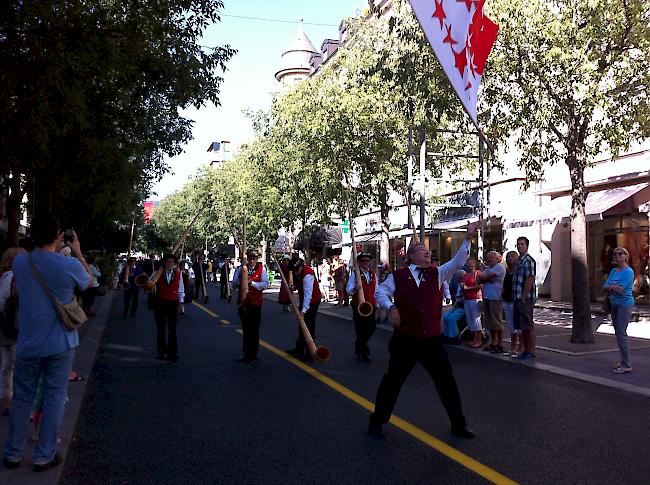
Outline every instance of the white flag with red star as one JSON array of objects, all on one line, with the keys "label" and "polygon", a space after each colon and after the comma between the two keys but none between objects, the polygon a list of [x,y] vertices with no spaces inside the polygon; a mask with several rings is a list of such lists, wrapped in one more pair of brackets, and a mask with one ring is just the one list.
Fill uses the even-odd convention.
[{"label": "white flag with red star", "polygon": [[487,58],[496,39],[499,27],[483,14],[484,0],[409,0],[424,33],[450,82],[474,124],[478,127],[477,116],[477,94]]}]

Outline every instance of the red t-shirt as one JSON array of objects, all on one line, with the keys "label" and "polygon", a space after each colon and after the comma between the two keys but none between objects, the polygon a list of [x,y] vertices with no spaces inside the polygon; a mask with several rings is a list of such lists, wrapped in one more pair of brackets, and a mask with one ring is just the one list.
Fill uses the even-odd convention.
[{"label": "red t-shirt", "polygon": [[[463,279],[463,284],[468,287],[472,287],[477,286],[478,278],[481,272],[477,270],[472,274],[466,273]],[[473,290],[463,290],[463,298],[467,300],[478,300],[482,299],[482,293],[480,289]]]}]

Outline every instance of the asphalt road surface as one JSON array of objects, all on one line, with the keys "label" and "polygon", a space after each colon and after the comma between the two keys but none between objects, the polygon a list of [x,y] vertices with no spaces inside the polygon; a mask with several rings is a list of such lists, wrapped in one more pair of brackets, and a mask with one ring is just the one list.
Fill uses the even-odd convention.
[{"label": "asphalt road surface", "polygon": [[389,332],[378,330],[371,342],[372,364],[359,363],[353,356],[353,326],[349,321],[318,315],[316,341],[331,348],[332,360],[305,366],[278,351],[293,347],[297,331],[295,319],[273,302],[265,301],[261,337],[269,346],[260,349],[261,361],[252,367],[234,362],[242,353],[235,305],[216,300],[216,287],[210,286],[213,299],[203,308],[190,304],[179,326],[179,363],[155,361],[155,326],[152,313],[141,304],[137,318],[122,319],[120,294],[115,301],[63,473],[63,484],[192,484],[197,483],[278,484],[335,483],[339,484],[460,483],[516,482],[529,484],[621,484],[648,483],[650,475],[647,447],[650,440],[650,399],[540,371],[535,368],[450,348],[450,355],[470,427],[478,434],[475,440],[462,440],[449,435],[449,423],[428,375],[419,367],[410,375],[401,394],[394,414],[403,420],[385,427],[386,440],[373,440],[366,436],[369,411],[362,405],[374,402],[377,386],[387,365]]}]

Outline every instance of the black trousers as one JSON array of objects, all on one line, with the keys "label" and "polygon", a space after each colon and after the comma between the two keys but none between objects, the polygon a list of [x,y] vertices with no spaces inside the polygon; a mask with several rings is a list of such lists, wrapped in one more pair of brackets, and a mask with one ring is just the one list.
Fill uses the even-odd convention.
[{"label": "black trousers", "polygon": [[124,290],[124,315],[126,316],[129,312],[133,316],[135,315],[138,307],[139,301],[139,291]]},{"label": "black trousers", "polygon": [[259,333],[261,322],[261,306],[247,305],[244,307],[240,307],[239,310],[242,326],[243,342],[243,357],[248,360],[252,360],[258,357],[259,347]]},{"label": "black trousers", "polygon": [[374,333],[376,329],[375,311],[374,308],[372,314],[366,317],[363,317],[359,314],[357,306],[352,305],[353,317],[356,337],[355,344],[355,354],[357,355],[370,356],[370,351],[368,342]]},{"label": "black trousers", "polygon": [[194,298],[198,300],[200,296],[200,292],[201,293],[205,296],[205,294],[203,290],[203,285],[200,279],[195,279],[194,290]]},{"label": "black trousers", "polygon": [[159,355],[166,355],[171,358],[177,357],[178,349],[176,329],[178,317],[178,300],[156,300],[154,308],[154,313],[157,329],[157,351]]},{"label": "black trousers", "polygon": [[226,279],[222,277],[220,282],[221,288],[220,286],[221,291],[220,295],[221,299],[226,299],[227,297],[227,283]]},{"label": "black trousers", "polygon": [[[304,317],[305,323],[313,339],[315,338],[316,317],[320,301],[310,305]],[[308,351],[305,339],[302,331],[298,327],[298,336],[296,344],[296,348],[298,355],[303,355],[309,352]]]},{"label": "black trousers", "polygon": [[370,417],[371,423],[384,424],[388,422],[392,413],[402,386],[410,373],[418,362],[423,366],[434,382],[436,389],[453,427],[465,427],[466,423],[457,386],[447,354],[443,344],[442,336],[427,338],[419,338],[394,334],[389,343],[389,367],[382,379],[377,394],[374,413]]}]

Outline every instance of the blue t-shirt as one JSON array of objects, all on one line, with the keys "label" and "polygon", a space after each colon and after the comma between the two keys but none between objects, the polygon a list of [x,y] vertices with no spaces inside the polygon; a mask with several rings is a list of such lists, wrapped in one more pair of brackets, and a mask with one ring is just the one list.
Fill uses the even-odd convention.
[{"label": "blue t-shirt", "polygon": [[621,285],[624,291],[622,294],[611,291],[609,294],[610,301],[612,305],[623,306],[632,306],[635,302],[632,292],[634,281],[634,271],[629,266],[620,271],[616,268],[611,270],[604,286],[614,286]]},{"label": "blue t-shirt", "polygon": [[[26,254],[21,254],[16,256],[13,262],[13,272],[19,295],[19,332],[16,350],[17,355],[26,358],[34,358],[52,356],[78,346],[79,342],[77,331],[65,331],[52,303],[33,274]],[[31,253],[36,268],[55,297],[62,305],[72,301],[74,289],[78,288],[81,292],[89,287],[90,278],[80,261],[75,258],[37,249]]]}]

